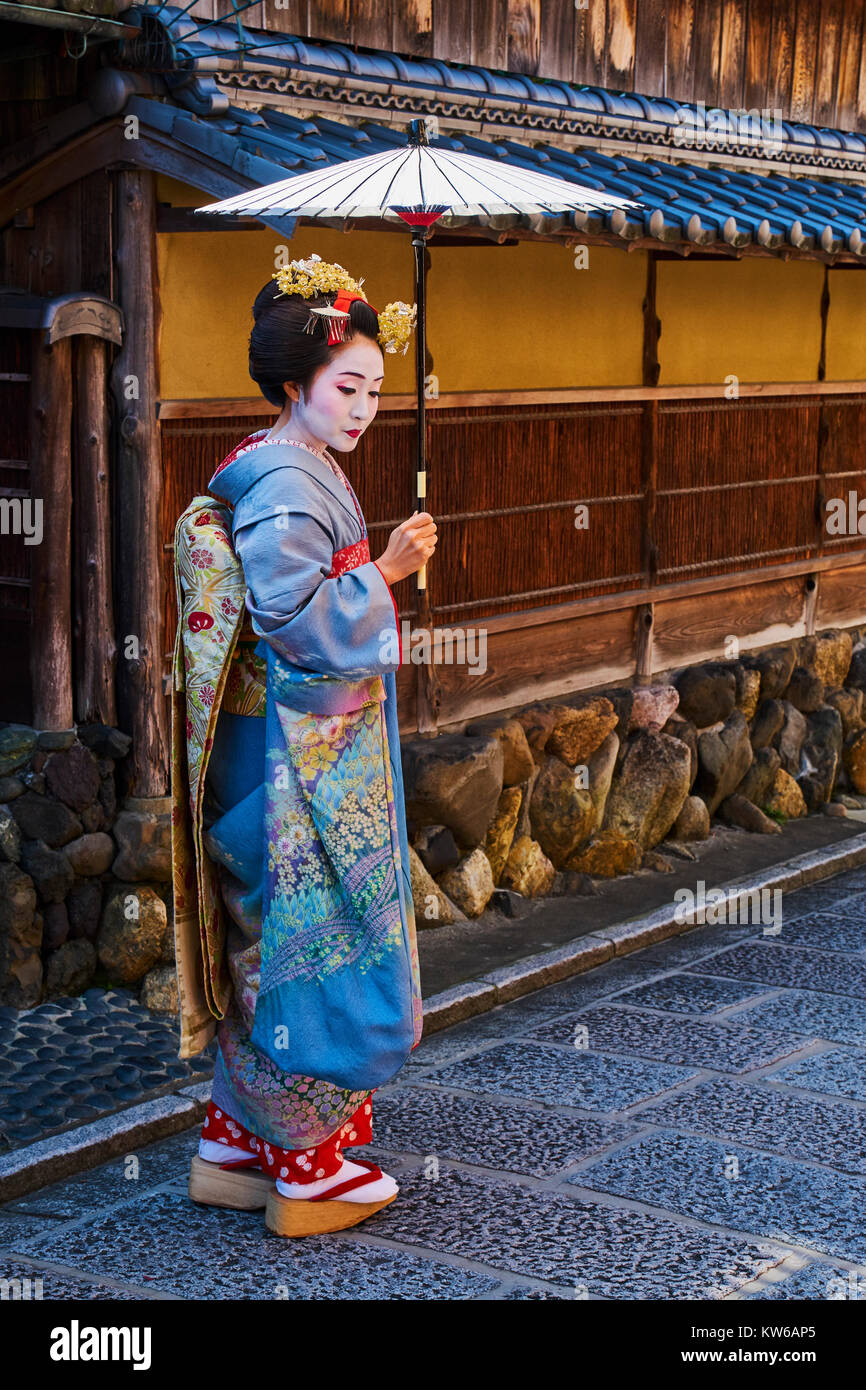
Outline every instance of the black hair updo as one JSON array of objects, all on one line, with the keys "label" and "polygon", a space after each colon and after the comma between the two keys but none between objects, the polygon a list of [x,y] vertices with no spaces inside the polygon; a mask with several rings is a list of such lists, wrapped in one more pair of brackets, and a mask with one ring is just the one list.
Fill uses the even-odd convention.
[{"label": "black hair updo", "polygon": [[[312,307],[334,306],[336,292],[308,297],[281,294],[277,281],[271,278],[257,295],[253,307],[254,324],[249,341],[249,372],[267,401],[280,410],[286,405],[283,382],[296,382],[306,395],[317,371],[333,359],[338,345],[329,345],[326,319],[322,318],[311,333],[304,330]],[[364,300],[353,300],[350,305],[346,334],[347,340],[359,334],[377,343],[379,325],[377,313]]]}]

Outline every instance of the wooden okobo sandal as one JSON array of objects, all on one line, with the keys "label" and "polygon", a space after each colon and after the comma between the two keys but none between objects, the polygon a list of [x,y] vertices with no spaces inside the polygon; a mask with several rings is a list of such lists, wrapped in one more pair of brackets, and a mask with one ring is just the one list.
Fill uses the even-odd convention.
[{"label": "wooden okobo sandal", "polygon": [[190,1200],[205,1204],[242,1210],[253,1210],[265,1208],[269,1195],[274,1188],[274,1179],[258,1167],[259,1161],[258,1156],[230,1161],[222,1164],[206,1161],[196,1154],[191,1161],[188,1190]]},{"label": "wooden okobo sandal", "polygon": [[290,1198],[282,1196],[275,1184],[267,1197],[265,1223],[268,1229],[280,1236],[293,1237],[326,1233],[344,1229],[359,1223],[393,1201],[398,1192],[374,1202],[340,1201],[340,1196],[365,1184],[377,1181],[384,1176],[377,1164],[360,1159],[353,1159],[354,1163],[369,1170],[366,1174],[356,1175],[316,1196],[308,1198]]}]

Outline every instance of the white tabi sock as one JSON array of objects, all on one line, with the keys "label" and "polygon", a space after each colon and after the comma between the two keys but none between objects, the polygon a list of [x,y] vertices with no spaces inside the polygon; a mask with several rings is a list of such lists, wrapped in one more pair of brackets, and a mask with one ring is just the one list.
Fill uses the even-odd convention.
[{"label": "white tabi sock", "polygon": [[198,1156],[206,1161],[221,1164],[223,1163],[253,1156],[250,1150],[237,1147],[201,1138],[199,1144]]},{"label": "white tabi sock", "polygon": [[[276,1183],[277,1190],[282,1196],[293,1199],[309,1199],[354,1176],[370,1172],[362,1166],[344,1158],[341,1167],[335,1175],[309,1183],[293,1183],[277,1178]],[[393,1178],[383,1173],[383,1178],[368,1182],[339,1196],[334,1200],[350,1202],[363,1203],[380,1201],[397,1193],[399,1189]]]}]

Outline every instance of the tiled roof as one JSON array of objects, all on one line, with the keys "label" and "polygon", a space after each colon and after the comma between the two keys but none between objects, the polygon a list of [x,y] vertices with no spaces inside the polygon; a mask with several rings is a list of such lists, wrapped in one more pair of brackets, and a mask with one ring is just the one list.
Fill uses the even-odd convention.
[{"label": "tiled roof", "polygon": [[[199,83],[212,81],[215,62],[223,76],[286,70],[297,80],[300,71],[391,83],[399,81],[441,96],[468,92],[518,104],[529,101],[595,117],[616,117],[642,127],[663,124],[668,133],[677,112],[696,113],[696,106],[598,89],[381,52],[358,52],[344,45],[250,31],[238,23],[213,23],[201,30],[171,7],[164,8],[159,24],[150,19],[141,39],[128,46],[130,65],[167,82],[168,101],[133,95],[126,107],[185,147],[229,168],[244,187],[255,187],[287,176],[406,143],[403,127],[374,119],[295,115],[276,104],[262,104],[259,112],[221,99],[208,110]],[[641,211],[582,214],[544,220],[546,231],[577,229],[629,239],[648,237],[661,242],[742,248],[754,243],[771,251],[789,248],[833,254],[848,252],[866,260],[866,136],[783,122],[787,143],[855,162],[862,180],[834,177],[813,166],[802,178],[769,169],[692,159],[684,149],[642,149],[642,157],[570,142],[568,148],[538,127],[526,132],[528,140],[478,136],[440,120],[436,145],[522,166],[637,201]],[[290,234],[292,219],[264,219]],[[172,53],[168,59],[164,25],[171,19]],[[425,114],[422,101],[404,116]],[[516,218],[514,228],[536,223]],[[334,114],[343,114],[335,96]]]},{"label": "tiled roof", "polygon": [[[550,145],[533,148],[509,141],[491,142],[462,134],[458,137],[442,134],[436,143],[526,167],[636,200],[643,212],[577,215],[576,226],[590,232],[609,232],[628,240],[647,235],[663,243],[722,244],[739,248],[754,242],[771,250],[790,246],[833,253],[848,250],[866,258],[866,187],[834,180],[759,175],[607,155],[591,151],[564,152]],[[133,96],[124,109],[138,115],[144,124],[161,130],[179,144],[227,166],[251,189],[320,166],[376,152],[406,142],[400,131],[368,120],[353,126],[320,117],[306,119],[267,108],[258,114],[236,106],[220,116],[198,117],[169,103]],[[545,220],[550,231],[570,228],[569,215]],[[285,234],[292,234],[292,219],[263,219]]]},{"label": "tiled roof", "polygon": [[[602,88],[472,66],[448,63],[440,59],[413,57],[377,50],[360,50],[340,43],[246,29],[239,20],[209,21],[204,27],[176,6],[160,6],[160,32],[164,41],[170,37],[177,65],[205,74],[213,72],[216,64],[221,71],[304,72],[338,79],[410,85],[439,95],[464,96],[552,108],[564,114],[614,117],[641,132],[647,125],[669,130],[671,126],[694,127],[704,109],[697,103],[612,91]],[[806,123],[778,120],[777,133],[780,143],[813,153],[846,154],[863,161],[866,176],[866,135],[812,126]],[[135,7],[130,14],[154,15],[152,7]],[[763,130],[768,136],[771,123],[765,120]],[[151,52],[159,46],[151,38]]]}]

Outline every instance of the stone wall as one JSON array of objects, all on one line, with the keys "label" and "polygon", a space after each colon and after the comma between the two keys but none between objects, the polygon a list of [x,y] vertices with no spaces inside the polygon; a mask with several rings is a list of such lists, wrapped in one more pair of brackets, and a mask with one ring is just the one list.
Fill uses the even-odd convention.
[{"label": "stone wall", "polygon": [[93,985],[141,987],[143,1001],[166,1005],[176,998],[171,924],[170,799],[139,801],[128,798],[118,805],[118,764],[130,748],[129,736],[101,724],[62,733],[40,732],[25,725],[0,725],[0,1005],[25,1009],[53,996],[77,994]]},{"label": "stone wall", "polygon": [[608,878],[644,867],[671,868],[661,849],[689,858],[688,842],[707,838],[713,818],[758,834],[779,834],[788,819],[819,811],[843,816],[866,790],[866,649],[859,629],[832,630],[728,661],[710,662],[670,673],[670,679],[652,686],[585,692],[467,724],[461,731],[405,743],[402,749],[413,890],[418,926],[433,927],[477,916],[490,904],[510,911],[512,893],[530,897],[591,890],[591,878]]},{"label": "stone wall", "polygon": [[[787,819],[817,812],[843,815],[866,794],[866,644],[857,630],[833,630],[731,660],[688,667],[651,686],[586,692],[532,705],[402,746],[413,895],[418,926],[428,928],[477,917],[490,905],[513,913],[516,898],[593,891],[592,881],[644,868],[669,869],[668,852],[691,859],[688,844],[708,837],[713,818],[758,834],[780,834]],[[118,802],[119,768],[130,740],[117,730],[91,724],[68,734],[42,733],[20,725],[0,725],[0,1005],[28,1008],[48,997],[81,992],[92,985],[136,987],[147,1006],[172,1014],[176,1009],[170,878],[170,799]]]}]

